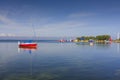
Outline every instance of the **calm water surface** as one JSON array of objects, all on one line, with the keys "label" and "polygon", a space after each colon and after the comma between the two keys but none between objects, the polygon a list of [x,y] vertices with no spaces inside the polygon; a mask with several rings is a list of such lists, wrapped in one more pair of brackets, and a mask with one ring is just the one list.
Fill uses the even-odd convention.
[{"label": "calm water surface", "polygon": [[120,44],[119,43],[105,44],[96,44],[92,46],[91,46],[88,44],[65,43],[49,42],[39,42],[38,44],[38,48],[36,49],[30,49],[18,48],[18,46],[17,42],[0,42],[0,80],[120,80],[120,47],[119,49]]}]

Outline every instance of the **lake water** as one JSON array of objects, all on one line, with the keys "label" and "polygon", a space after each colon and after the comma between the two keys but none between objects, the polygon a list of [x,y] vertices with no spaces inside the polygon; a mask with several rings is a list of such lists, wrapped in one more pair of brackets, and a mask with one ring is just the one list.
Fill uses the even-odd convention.
[{"label": "lake water", "polygon": [[91,46],[88,44],[65,43],[53,42],[39,42],[38,44],[38,48],[36,49],[29,49],[19,48],[17,42],[0,42],[0,80],[120,80],[120,47],[119,49],[120,44],[119,43],[105,44],[95,44],[92,46]]}]

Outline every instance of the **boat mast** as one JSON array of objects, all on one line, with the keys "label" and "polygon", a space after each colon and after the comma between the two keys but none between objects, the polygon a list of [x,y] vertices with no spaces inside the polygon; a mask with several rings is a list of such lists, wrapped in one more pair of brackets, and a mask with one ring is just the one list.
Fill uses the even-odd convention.
[{"label": "boat mast", "polygon": [[34,36],[35,37],[36,37],[35,28],[33,25],[32,23],[32,25]]},{"label": "boat mast", "polygon": [[36,40],[36,34],[34,25],[32,23],[33,35],[33,40]]},{"label": "boat mast", "polygon": [[117,39],[120,39],[120,33],[118,31],[117,35]]}]

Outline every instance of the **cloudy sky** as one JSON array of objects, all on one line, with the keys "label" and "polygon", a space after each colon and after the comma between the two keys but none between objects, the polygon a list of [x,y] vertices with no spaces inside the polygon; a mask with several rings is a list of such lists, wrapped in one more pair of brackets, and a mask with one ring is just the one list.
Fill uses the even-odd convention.
[{"label": "cloudy sky", "polygon": [[113,36],[114,36],[118,33],[116,32],[120,32],[120,0],[0,0],[0,34],[12,34],[18,36],[29,36],[34,35],[34,29],[35,31],[37,36],[46,36],[50,37],[57,36],[75,36],[90,35],[109,34]]}]

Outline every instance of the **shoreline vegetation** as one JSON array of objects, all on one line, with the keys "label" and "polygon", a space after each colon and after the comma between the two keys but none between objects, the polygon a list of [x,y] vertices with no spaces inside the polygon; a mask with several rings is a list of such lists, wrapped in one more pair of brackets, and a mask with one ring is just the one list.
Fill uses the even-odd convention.
[{"label": "shoreline vegetation", "polygon": [[85,36],[77,37],[75,41],[74,39],[74,42],[95,42],[100,43],[98,42],[102,43],[105,42],[112,41],[112,39],[110,35],[100,35],[96,36]]},{"label": "shoreline vegetation", "polygon": [[97,36],[84,36],[78,37],[74,40],[72,41],[75,42],[90,42],[101,43],[105,43],[108,42],[106,43],[111,42],[120,43],[120,39],[112,40],[111,36],[109,35],[99,35]]}]

